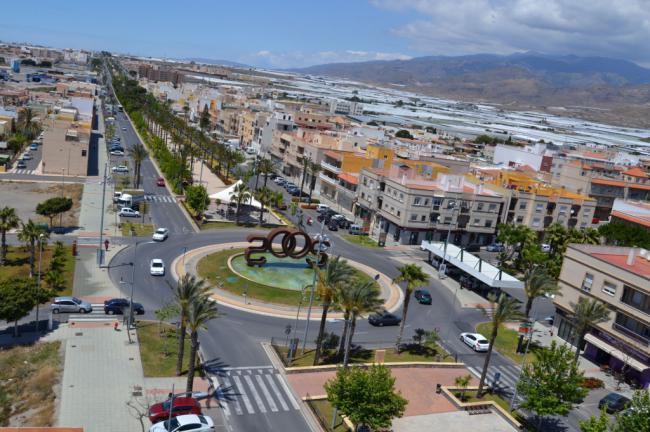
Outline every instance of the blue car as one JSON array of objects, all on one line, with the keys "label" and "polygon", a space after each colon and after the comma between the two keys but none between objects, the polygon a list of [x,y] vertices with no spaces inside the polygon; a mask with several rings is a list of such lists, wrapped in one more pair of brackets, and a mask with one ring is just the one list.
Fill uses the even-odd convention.
[{"label": "blue car", "polygon": [[35,151],[33,150],[38,150],[38,144],[34,143],[33,142],[30,146],[30,150]]}]

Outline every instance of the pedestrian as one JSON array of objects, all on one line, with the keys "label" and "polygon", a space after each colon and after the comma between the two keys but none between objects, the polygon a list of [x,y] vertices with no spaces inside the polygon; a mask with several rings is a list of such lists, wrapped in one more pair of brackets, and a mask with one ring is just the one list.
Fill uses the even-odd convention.
[{"label": "pedestrian", "polygon": [[120,331],[118,330],[119,322],[117,320],[114,323],[114,330],[116,331]]}]

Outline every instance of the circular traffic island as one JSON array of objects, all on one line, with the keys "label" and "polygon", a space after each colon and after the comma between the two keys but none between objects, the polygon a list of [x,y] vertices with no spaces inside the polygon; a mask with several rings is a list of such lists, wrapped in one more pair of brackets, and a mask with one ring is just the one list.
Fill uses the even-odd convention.
[{"label": "circular traffic island", "polygon": [[[302,300],[307,299],[308,295],[303,298],[303,291],[308,294],[314,277],[314,271],[308,264],[305,258],[279,258],[270,253],[256,254],[256,257],[264,256],[268,262],[261,266],[248,266],[244,254],[244,249],[232,248],[206,254],[197,261],[196,272],[199,277],[205,279],[218,288],[251,300],[290,306],[298,306]],[[374,276],[363,271],[352,262],[348,261],[354,268],[357,278],[365,280],[372,280]]]}]

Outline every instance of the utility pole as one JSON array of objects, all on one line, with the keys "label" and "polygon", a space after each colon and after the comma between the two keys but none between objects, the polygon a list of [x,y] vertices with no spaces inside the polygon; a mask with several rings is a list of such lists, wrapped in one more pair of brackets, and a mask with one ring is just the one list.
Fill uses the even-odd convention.
[{"label": "utility pole", "polygon": [[38,238],[39,248],[39,260],[38,269],[37,290],[36,313],[36,329],[37,333],[40,329],[39,320],[40,298],[41,291],[40,289],[41,273],[42,265],[43,239],[44,235],[41,233]]},{"label": "utility pole", "polygon": [[100,213],[100,232],[98,250],[98,266],[101,267],[103,263],[104,259],[104,250],[102,249],[103,243],[104,214],[105,206],[105,200],[107,177],[107,163],[105,163],[103,179],[102,196],[102,201]]},{"label": "utility pole", "polygon": [[307,321],[305,326],[304,337],[302,348],[302,353],[304,354],[306,346],[306,342],[307,338],[310,321],[311,314],[313,303],[315,289],[317,281],[318,270],[317,267],[320,261],[320,257],[322,246],[323,233],[324,231],[325,218],[324,217],[321,223],[321,228],[319,237],[318,248],[318,252],[316,257],[316,261],[314,265],[314,272],[313,279],[311,287],[307,317]]}]

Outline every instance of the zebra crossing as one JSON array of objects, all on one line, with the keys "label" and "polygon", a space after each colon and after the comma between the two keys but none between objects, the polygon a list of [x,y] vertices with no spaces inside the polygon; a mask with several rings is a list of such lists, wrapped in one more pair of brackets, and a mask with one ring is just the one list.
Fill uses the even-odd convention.
[{"label": "zebra crossing", "polygon": [[85,322],[111,322],[116,320],[122,320],[122,316],[106,315],[104,312],[104,303],[91,303],[93,310],[89,313],[72,313],[67,315],[68,321]]},{"label": "zebra crossing", "polygon": [[175,197],[167,195],[145,195],[145,201],[149,202],[162,203],[176,203],[177,201]]},{"label": "zebra crossing", "polygon": [[32,175],[38,174],[36,169],[28,170],[30,169],[22,169],[12,168],[7,172],[15,174]]},{"label": "zebra crossing", "polygon": [[[493,385],[496,378],[496,373],[500,374],[499,378],[496,384],[496,387],[513,391],[515,388],[518,381],[521,370],[517,367],[513,365],[509,365],[507,366],[499,366],[497,367],[493,366],[489,367],[487,378],[487,382],[489,385]],[[477,369],[473,367],[468,367],[468,369],[472,374],[478,378],[480,378],[481,372]]]},{"label": "zebra crossing", "polygon": [[262,366],[258,367],[221,368],[211,379],[217,391],[218,397],[226,416],[236,416],[286,412],[300,409],[299,405],[284,379],[273,366]]}]

